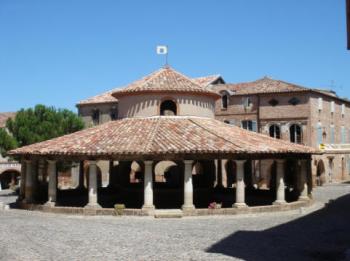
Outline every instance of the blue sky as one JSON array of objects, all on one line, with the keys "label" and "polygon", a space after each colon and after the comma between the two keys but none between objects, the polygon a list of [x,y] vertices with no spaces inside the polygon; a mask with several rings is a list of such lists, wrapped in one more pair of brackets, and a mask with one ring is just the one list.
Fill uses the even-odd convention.
[{"label": "blue sky", "polygon": [[171,66],[189,76],[194,77],[220,73],[227,82],[251,81],[266,75],[279,79],[311,87],[335,89],[340,96],[350,97],[350,51],[346,50],[345,0],[295,0],[291,1],[271,0],[181,0],[166,1],[104,0],[99,1],[83,0],[38,1],[0,0],[0,111],[12,111],[32,106],[38,103],[76,110],[75,105],[78,101],[118,86],[122,86],[156,70],[163,65],[164,57],[155,55],[156,44],[169,44],[169,61]]}]

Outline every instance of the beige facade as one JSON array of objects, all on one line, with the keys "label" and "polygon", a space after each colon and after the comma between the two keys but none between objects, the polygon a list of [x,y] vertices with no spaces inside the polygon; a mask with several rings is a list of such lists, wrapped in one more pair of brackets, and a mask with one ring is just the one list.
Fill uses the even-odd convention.
[{"label": "beige facade", "polygon": [[[223,100],[217,100],[215,110],[216,118],[231,124],[249,129],[249,125],[244,122],[252,122],[250,130],[257,131],[270,136],[276,135],[276,129],[278,129],[278,138],[310,146],[316,148],[320,148],[320,144],[330,145],[339,144],[350,144],[350,102],[346,100],[338,98],[334,93],[330,92],[314,90],[307,90],[276,93],[277,92],[254,93],[241,95],[229,90],[228,85],[218,85],[213,87],[223,96],[227,94],[228,100],[227,106],[223,106]],[[319,183],[350,180],[350,156],[347,150],[341,151],[334,153],[324,150],[322,155],[313,155],[312,171],[314,184]],[[262,161],[260,164],[260,179],[259,183],[263,186],[268,186],[271,174],[273,161]],[[300,137],[295,137],[295,128],[292,126],[300,126]]]}]

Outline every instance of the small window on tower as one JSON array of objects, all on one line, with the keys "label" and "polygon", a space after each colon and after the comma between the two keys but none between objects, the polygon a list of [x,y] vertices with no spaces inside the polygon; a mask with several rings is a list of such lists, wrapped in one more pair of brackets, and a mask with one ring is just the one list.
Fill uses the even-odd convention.
[{"label": "small window on tower", "polygon": [[271,99],[269,102],[270,105],[274,107],[278,105],[279,104],[278,100],[274,99]]},{"label": "small window on tower", "polygon": [[93,109],[92,114],[92,120],[95,125],[99,124],[100,122],[100,113],[99,109]]},{"label": "small window on tower", "polygon": [[118,117],[118,113],[117,108],[118,107],[114,106],[111,108],[110,115],[112,121],[117,119]]},{"label": "small window on tower", "polygon": [[298,98],[294,97],[292,98],[288,101],[289,103],[290,104],[294,106],[300,103],[300,100]]}]

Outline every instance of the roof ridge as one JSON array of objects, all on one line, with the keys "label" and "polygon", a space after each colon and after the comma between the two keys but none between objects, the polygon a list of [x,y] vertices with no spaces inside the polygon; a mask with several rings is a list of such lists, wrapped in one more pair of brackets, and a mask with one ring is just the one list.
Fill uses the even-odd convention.
[{"label": "roof ridge", "polygon": [[[144,77],[139,80],[135,81],[137,82],[138,81],[142,81],[142,84],[137,87],[142,87],[144,86],[152,80],[158,76],[166,69],[168,68],[160,68],[160,69],[156,71],[151,73]],[[143,80],[148,77],[149,77],[147,80]]]},{"label": "roof ridge", "polygon": [[236,147],[237,147],[237,145],[231,141],[227,139],[226,138],[219,135],[211,130],[210,130],[207,128],[206,128],[199,124],[195,121],[193,119],[189,118],[188,120],[190,121],[201,128],[213,135],[222,139],[228,142]]},{"label": "roof ridge", "polygon": [[201,89],[203,89],[203,87],[187,76],[171,68],[174,73],[179,75],[190,81],[192,83]]},{"label": "roof ridge", "polygon": [[159,121],[160,117],[157,118],[156,126],[154,127],[149,139],[149,140],[145,146],[144,147],[144,151],[149,151],[152,144],[159,128],[161,120],[160,122],[160,119]]}]

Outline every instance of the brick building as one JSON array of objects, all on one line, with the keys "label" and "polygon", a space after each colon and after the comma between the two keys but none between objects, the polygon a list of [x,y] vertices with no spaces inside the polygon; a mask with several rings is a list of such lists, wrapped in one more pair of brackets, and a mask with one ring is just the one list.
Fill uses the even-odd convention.
[{"label": "brick building", "polygon": [[[253,131],[257,131],[275,138],[323,149],[323,155],[314,155],[312,166],[314,183],[321,183],[335,181],[349,180],[350,170],[349,146],[350,142],[350,101],[339,97],[332,91],[307,88],[282,81],[265,77],[256,81],[236,84],[218,84],[213,87],[222,97],[216,104],[216,118],[225,122]],[[261,161],[257,163],[257,178],[262,185],[268,186],[274,162],[270,161]]]},{"label": "brick building", "polygon": [[[222,98],[216,102],[215,111],[216,119],[253,131],[259,132],[276,138],[307,145],[316,148],[323,148],[323,155],[313,155],[312,171],[314,184],[335,181],[348,180],[350,171],[349,145],[350,141],[350,101],[339,97],[332,91],[307,88],[290,83],[265,77],[252,82],[233,84],[226,84],[223,78],[219,75],[191,79],[202,87],[212,89],[219,93]],[[115,89],[79,102],[77,106],[80,114],[88,126],[97,125],[118,118],[118,100],[111,94],[120,88]],[[253,163],[254,174],[252,178],[257,186],[262,188],[270,186],[271,176],[275,171],[275,162],[266,160]],[[108,162],[100,163],[100,167],[104,177],[108,177]],[[222,170],[226,175],[227,166],[224,160]]]}]

